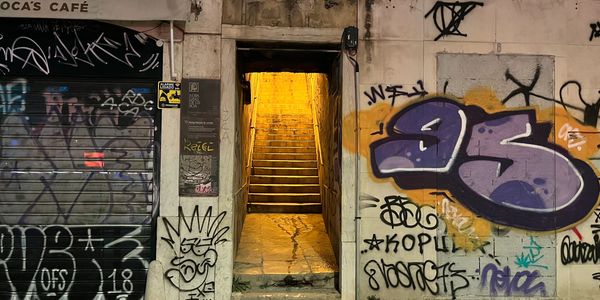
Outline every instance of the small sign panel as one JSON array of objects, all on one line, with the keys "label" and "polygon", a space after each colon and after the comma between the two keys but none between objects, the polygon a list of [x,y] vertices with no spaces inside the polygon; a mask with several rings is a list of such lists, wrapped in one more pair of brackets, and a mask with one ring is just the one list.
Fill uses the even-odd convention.
[{"label": "small sign panel", "polygon": [[210,197],[219,195],[219,161],[220,117],[220,81],[203,79],[185,78],[182,81],[182,105],[180,121],[180,157],[179,190],[180,196],[199,196]]},{"label": "small sign panel", "polygon": [[180,108],[181,102],[181,83],[177,82],[163,81],[158,81],[158,109],[169,108]]}]

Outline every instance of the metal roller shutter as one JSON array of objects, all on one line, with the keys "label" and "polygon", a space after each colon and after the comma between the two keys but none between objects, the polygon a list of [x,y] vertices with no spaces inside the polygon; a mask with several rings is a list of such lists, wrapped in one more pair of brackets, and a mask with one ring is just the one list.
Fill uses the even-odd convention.
[{"label": "metal roller shutter", "polygon": [[10,20],[0,20],[0,299],[52,298],[73,299],[138,299],[143,297],[147,268],[154,255],[153,227],[156,210],[158,127],[159,116],[156,107],[156,81],[160,80],[162,49],[149,37],[124,28],[98,22]]}]

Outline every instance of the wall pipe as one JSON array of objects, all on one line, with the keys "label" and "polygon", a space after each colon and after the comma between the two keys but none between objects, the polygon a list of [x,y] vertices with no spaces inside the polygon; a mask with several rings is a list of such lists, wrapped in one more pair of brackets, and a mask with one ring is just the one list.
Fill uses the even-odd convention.
[{"label": "wall pipe", "polygon": [[[360,272],[360,241],[361,216],[360,211],[360,190],[359,186],[360,180],[360,165],[359,167],[360,159],[360,139],[359,116],[359,96],[360,92],[359,81],[359,66],[358,61],[353,59],[354,63],[355,79],[355,119],[357,132],[355,138],[357,139],[356,144],[356,180],[355,211],[357,222],[356,220],[355,237],[355,253],[356,257],[355,264],[355,288],[356,292],[355,299],[358,299],[360,292],[359,272]],[[356,24],[357,29],[360,25],[360,4],[357,3]],[[356,55],[358,60],[358,42],[360,39],[360,35],[357,36]]]},{"label": "wall pipe", "polygon": [[359,114],[359,65],[358,61],[351,56],[358,54],[356,52],[346,49],[342,41],[342,51],[351,62],[354,70],[354,91],[355,137],[355,171],[355,213],[354,219],[355,233],[355,299],[358,299],[360,284],[359,280],[360,264],[360,243],[359,245],[360,237],[361,218],[360,209],[360,137]]},{"label": "wall pipe", "polygon": [[358,299],[360,292],[360,283],[359,279],[360,265],[360,239],[361,231],[360,233],[361,226],[360,201],[360,137],[359,114],[359,65],[357,61],[350,56],[347,57],[353,62],[354,72],[355,98],[355,125],[356,129],[355,140],[355,148],[356,152],[355,157],[355,227],[355,288],[356,292],[355,299]]},{"label": "wall pipe", "polygon": [[[361,222],[360,207],[360,138],[359,115],[359,63],[353,56],[357,55],[357,49],[347,49],[343,37],[341,42],[342,54],[342,61],[344,54],[352,64],[354,71],[354,100],[355,128],[355,178],[355,212],[354,220],[355,232],[355,272],[354,270],[355,278],[355,299],[358,299],[360,292],[359,272],[360,264],[360,250],[359,246]],[[346,29],[343,33],[346,34]],[[344,72],[342,68],[342,75]]]},{"label": "wall pipe", "polygon": [[176,73],[175,68],[174,57],[175,59],[174,50],[174,22],[172,19],[170,22],[170,63],[171,75],[171,79],[176,81],[177,79],[177,71]]}]

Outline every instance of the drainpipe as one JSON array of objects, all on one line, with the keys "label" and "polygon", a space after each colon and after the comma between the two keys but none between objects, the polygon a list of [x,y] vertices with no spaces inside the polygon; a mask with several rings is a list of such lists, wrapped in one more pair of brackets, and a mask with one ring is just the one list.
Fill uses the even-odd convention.
[{"label": "drainpipe", "polygon": [[174,23],[172,19],[170,22],[170,63],[171,75],[171,79],[176,81],[177,79],[177,74],[175,70],[175,65],[174,61],[175,57],[174,52]]},{"label": "drainpipe", "polygon": [[360,284],[359,280],[360,264],[360,251],[359,247],[361,222],[360,207],[359,198],[360,200],[360,137],[359,114],[359,65],[356,59],[351,56],[356,56],[358,44],[358,29],[355,27],[347,27],[344,31],[342,39],[342,50],[348,59],[351,61],[354,68],[354,92],[355,124],[356,128],[355,137],[355,176],[356,180],[355,185],[355,237],[355,297],[356,299],[360,293]]},{"label": "drainpipe", "polygon": [[355,141],[355,147],[356,151],[355,158],[355,174],[356,178],[355,189],[355,281],[356,299],[358,299],[360,286],[359,276],[360,268],[360,247],[359,247],[361,223],[360,204],[360,164],[360,137],[359,114],[359,66],[357,61],[353,58],[349,56],[348,58],[353,61],[354,70],[355,98],[355,124],[356,128]]}]

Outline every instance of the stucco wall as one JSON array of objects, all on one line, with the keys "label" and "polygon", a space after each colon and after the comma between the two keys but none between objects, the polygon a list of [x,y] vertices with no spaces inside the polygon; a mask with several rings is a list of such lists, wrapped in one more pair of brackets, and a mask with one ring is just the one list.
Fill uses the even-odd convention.
[{"label": "stucco wall", "polygon": [[[168,110],[163,113],[162,126],[162,140],[161,183],[165,184],[161,189],[160,215],[157,226],[156,256],[164,268],[165,294],[167,299],[185,299],[191,297],[199,297],[203,299],[229,299],[231,293],[233,249],[234,234],[238,225],[233,218],[233,212],[236,207],[234,199],[241,199],[237,193],[240,186],[240,169],[233,169],[237,159],[241,160],[240,151],[235,148],[236,137],[241,137],[241,127],[236,127],[240,120],[239,105],[240,98],[236,89],[235,64],[235,47],[221,38],[221,10],[222,6],[220,1],[203,1],[203,9],[196,20],[194,14],[186,24],[175,24],[181,28],[185,28],[185,35],[175,46],[175,62],[177,79],[186,78],[212,79],[221,81],[221,100],[219,162],[219,183],[220,189],[218,197],[181,197],[178,191],[179,181],[180,110]],[[202,274],[196,272],[184,274],[178,271],[184,270],[172,260],[177,257],[190,258],[190,262],[203,263]],[[172,80],[169,59],[169,47],[165,47],[164,80]],[[202,239],[197,246],[192,247],[194,237]],[[232,67],[224,73],[221,67],[222,63]],[[168,240],[173,240],[174,247],[169,246]],[[221,273],[215,270],[229,270]],[[190,224],[191,230],[185,224]]]},{"label": "stucco wall", "polygon": [[[256,39],[266,41],[338,41],[343,27],[354,24],[357,11],[361,38],[358,55],[361,68],[359,95],[359,149],[353,145],[354,112],[343,111],[343,156],[359,153],[361,222],[359,242],[358,299],[403,299],[515,297],[555,297],[563,299],[593,299],[598,293],[595,234],[597,194],[597,146],[600,142],[595,122],[600,85],[600,38],[594,36],[594,24],[600,20],[600,1],[495,0],[444,4],[431,0],[362,0],[355,3],[344,1],[328,10],[343,9],[339,18],[312,20],[313,13],[291,13],[283,1],[208,1],[198,20],[187,22],[184,41],[176,47],[177,71],[185,77],[222,79],[222,102],[221,195],[217,198],[177,197],[177,165],[173,159],[161,163],[161,216],[176,225],[179,205],[191,217],[197,204],[202,215],[212,206],[212,218],[224,212],[222,228],[231,227],[233,210],[233,171],[235,125],[234,57],[235,39]],[[398,139],[392,128],[399,117],[399,130],[431,133],[444,142],[419,145],[416,137],[398,145],[428,154],[429,167],[441,167],[417,178],[413,170],[426,168],[398,151],[381,150],[380,155],[399,156],[384,175],[379,159],[371,157],[381,144]],[[215,290],[203,299],[230,299],[232,277],[233,228],[223,236],[228,240],[216,247]],[[179,111],[164,112],[162,157],[178,158]],[[353,299],[353,258],[342,254],[341,271],[352,275],[342,278],[344,299]],[[161,239],[166,234],[164,223],[158,222],[157,255],[167,269],[174,255]],[[354,222],[342,219],[342,253],[351,253],[354,247]],[[353,219],[352,185],[342,182],[342,217]],[[345,160],[341,170],[343,176],[354,170]],[[520,145],[507,145],[514,136],[524,137]],[[259,15],[256,7],[268,8],[273,14]],[[170,295],[181,292],[166,280]],[[517,185],[500,186],[508,182],[523,182]],[[411,117],[410,109],[423,110]],[[314,10],[325,3],[314,1]],[[584,253],[584,257],[575,258],[574,253]]]},{"label": "stucco wall", "polygon": [[327,232],[332,243],[333,249],[337,257],[339,257],[340,246],[341,222],[341,193],[340,189],[341,149],[341,144],[339,140],[341,120],[340,116],[341,108],[341,94],[339,81],[336,77],[332,79],[336,82],[329,82],[330,79],[324,74],[309,74],[309,79],[311,92],[310,94],[313,99],[313,108],[316,112],[319,148],[318,153],[319,172],[321,188],[322,213]]},{"label": "stucco wall", "polygon": [[[594,299],[598,293],[595,254],[597,190],[597,112],[591,107],[599,100],[600,74],[594,67],[600,60],[600,40],[589,37],[600,13],[600,1],[492,1],[447,3],[432,1],[367,1],[360,4],[362,42],[359,53],[362,70],[360,103],[362,172],[361,185],[362,226],[359,247],[362,251],[360,263],[360,299],[422,299],[434,297],[449,297],[477,299],[492,297],[557,297],[563,299]],[[402,141],[397,132],[420,134],[438,138],[438,142],[419,144],[419,136]],[[465,134],[455,139],[450,138],[461,123]],[[450,121],[459,109],[463,123]],[[524,139],[509,146],[512,137]],[[578,90],[590,108],[579,99]],[[527,153],[534,149],[544,152]]]},{"label": "stucco wall", "polygon": [[356,23],[356,0],[255,0],[251,1],[241,0],[223,0],[223,23],[228,24],[255,26],[266,26],[289,27],[337,28],[341,27],[350,26]]}]

